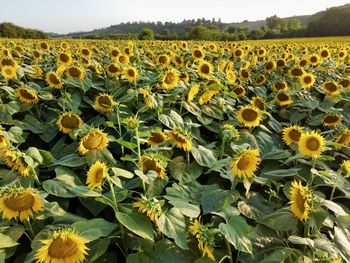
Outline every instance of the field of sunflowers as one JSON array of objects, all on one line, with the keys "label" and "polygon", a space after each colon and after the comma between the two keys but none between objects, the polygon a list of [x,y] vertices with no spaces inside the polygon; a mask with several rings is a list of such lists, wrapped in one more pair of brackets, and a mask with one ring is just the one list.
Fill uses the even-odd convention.
[{"label": "field of sunflowers", "polygon": [[156,41],[22,40],[0,39],[0,262],[76,263],[81,262],[173,263],[240,262],[244,263],[317,262],[350,263],[350,38],[308,39],[235,42]]}]

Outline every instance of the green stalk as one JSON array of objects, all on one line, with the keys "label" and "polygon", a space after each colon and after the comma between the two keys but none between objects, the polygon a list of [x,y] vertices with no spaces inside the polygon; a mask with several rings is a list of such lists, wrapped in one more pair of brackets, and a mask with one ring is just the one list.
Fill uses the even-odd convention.
[{"label": "green stalk", "polygon": [[341,172],[339,171],[338,170],[336,179],[333,185],[331,194],[330,199],[332,202],[336,188],[340,175]]},{"label": "green stalk", "polygon": [[[120,118],[119,114],[120,116],[119,108],[119,104],[117,107],[117,120],[118,126],[119,138],[122,139],[122,133],[121,126]],[[124,146],[121,146],[122,154],[123,157],[124,155]]]},{"label": "green stalk", "polygon": [[233,263],[232,254],[231,246],[229,242],[228,242],[226,238],[225,237],[225,242],[227,250],[229,262],[232,263]]},{"label": "green stalk", "polygon": [[224,136],[221,144],[220,151],[220,159],[222,159],[224,152],[226,141],[227,140],[226,136]]}]

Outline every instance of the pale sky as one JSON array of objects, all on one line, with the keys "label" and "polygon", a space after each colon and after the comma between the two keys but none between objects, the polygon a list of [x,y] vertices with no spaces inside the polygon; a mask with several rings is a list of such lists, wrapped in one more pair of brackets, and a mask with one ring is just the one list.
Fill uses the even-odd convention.
[{"label": "pale sky", "polygon": [[210,20],[214,17],[217,21],[220,17],[222,22],[240,22],[246,19],[250,21],[263,20],[269,16],[276,15],[280,17],[286,17],[296,15],[305,15],[324,10],[329,7],[342,5],[350,2],[349,0],[345,1],[339,0],[209,0],[106,0],[6,0],[1,2],[0,17],[0,22],[11,22],[17,25],[42,30],[46,32],[64,33],[80,31],[88,31],[99,28],[106,27],[123,22],[144,21],[163,21],[181,22],[184,19],[195,19],[203,17]]}]

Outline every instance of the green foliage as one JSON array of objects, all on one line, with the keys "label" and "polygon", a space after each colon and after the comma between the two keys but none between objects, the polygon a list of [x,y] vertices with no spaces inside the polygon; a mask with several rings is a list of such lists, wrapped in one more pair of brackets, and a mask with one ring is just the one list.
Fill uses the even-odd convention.
[{"label": "green foliage", "polygon": [[11,38],[22,38],[37,39],[41,39],[48,38],[47,34],[41,31],[32,29],[28,29],[17,26],[11,23],[5,22],[4,22],[0,24],[0,37]]}]

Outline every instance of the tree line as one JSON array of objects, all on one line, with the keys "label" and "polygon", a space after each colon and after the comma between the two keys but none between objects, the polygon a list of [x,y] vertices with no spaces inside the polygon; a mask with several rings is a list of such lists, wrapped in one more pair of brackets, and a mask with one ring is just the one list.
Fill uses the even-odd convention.
[{"label": "tree line", "polygon": [[32,29],[28,29],[21,27],[18,26],[8,22],[5,22],[0,24],[0,37],[9,38],[14,38],[35,39],[42,39],[49,38],[47,34],[41,31]]}]

